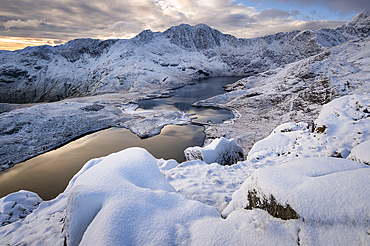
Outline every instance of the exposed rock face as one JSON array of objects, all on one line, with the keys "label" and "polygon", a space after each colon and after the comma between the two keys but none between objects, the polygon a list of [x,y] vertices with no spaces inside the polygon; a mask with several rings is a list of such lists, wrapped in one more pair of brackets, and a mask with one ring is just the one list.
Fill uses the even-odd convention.
[{"label": "exposed rock face", "polygon": [[248,193],[248,206],[244,208],[247,209],[251,210],[257,208],[267,211],[269,214],[277,218],[279,218],[285,220],[294,219],[298,219],[299,217],[297,213],[291,208],[289,204],[285,206],[282,205],[277,203],[276,200],[272,194],[268,198],[264,197],[263,199],[259,198],[258,193],[256,190],[249,190]]},{"label": "exposed rock face", "polygon": [[220,138],[214,140],[208,145],[204,147],[189,147],[184,151],[185,157],[187,161],[196,160],[201,160],[209,164],[213,163],[217,163],[221,165],[231,165],[244,160],[243,149],[238,145],[234,139],[229,140],[224,138]]},{"label": "exposed rock face", "polygon": [[369,12],[358,14],[351,22],[336,29],[324,29],[317,31],[306,30],[283,33],[252,39],[239,39],[230,35],[224,34],[203,24],[192,26],[184,24],[170,28],[162,33],[154,33],[149,30],[144,31],[131,40],[108,40],[104,41],[88,39],[80,39],[71,41],[66,44],[55,47],[44,46],[32,47],[13,52],[0,52],[0,102],[26,103],[31,102],[56,101],[65,98],[121,91],[134,91],[151,89],[155,88],[161,90],[179,86],[193,79],[206,76],[252,75],[272,69],[319,53],[328,47],[332,47],[347,41],[361,37],[369,37]]}]

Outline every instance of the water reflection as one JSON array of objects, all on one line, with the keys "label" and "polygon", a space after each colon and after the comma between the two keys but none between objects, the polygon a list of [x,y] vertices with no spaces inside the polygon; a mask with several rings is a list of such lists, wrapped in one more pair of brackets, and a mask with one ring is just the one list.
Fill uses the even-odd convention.
[{"label": "water reflection", "polygon": [[223,86],[227,84],[233,83],[242,78],[243,77],[219,77],[215,78],[211,78],[203,79],[198,82],[176,90],[175,91],[173,97],[163,98],[158,98],[140,101],[139,104],[140,108],[137,110],[176,110],[185,111],[186,113],[193,114],[197,117],[196,121],[205,123],[209,121],[213,123],[221,123],[227,119],[233,118],[233,115],[231,111],[223,109],[211,108],[200,108],[191,106],[194,102],[225,93]]},{"label": "water reflection", "polygon": [[142,147],[146,149],[157,158],[172,159],[176,159],[179,163],[184,160],[183,150],[190,146],[201,146],[204,141],[205,135],[203,131],[203,127],[193,125],[179,126],[168,125],[163,128],[160,135],[145,139],[141,139],[127,129],[119,128],[113,128],[104,130],[88,135],[70,143],[56,150],[45,153],[27,161],[16,165],[12,168],[0,173],[0,197],[22,189],[36,192],[45,200],[51,199],[55,197],[64,190],[72,176],[79,171],[85,162],[93,158],[104,156],[131,147]]},{"label": "water reflection", "polygon": [[[107,155],[111,153],[119,151],[129,147],[142,147],[146,149],[156,157],[167,159],[175,159],[179,162],[183,161],[184,157],[183,150],[190,146],[202,146],[206,135],[203,132],[203,127],[192,125],[186,126],[167,126],[163,128],[161,134],[147,139],[141,139],[127,129],[117,128],[108,129],[92,134],[88,135],[70,143],[56,150],[38,156],[25,162],[18,164],[12,168],[0,173],[0,197],[22,189],[36,192],[45,200],[52,199],[65,189],[69,181],[81,168],[90,159]],[[196,121],[203,122],[222,123],[223,120],[233,117],[230,111],[222,109],[192,107],[191,104],[200,100],[224,93],[222,86],[234,82],[241,78],[235,77],[224,77],[205,79],[198,83],[175,90],[174,96],[169,98],[160,98],[149,100],[140,101],[140,108],[145,109],[180,110],[194,115],[197,117]]]}]

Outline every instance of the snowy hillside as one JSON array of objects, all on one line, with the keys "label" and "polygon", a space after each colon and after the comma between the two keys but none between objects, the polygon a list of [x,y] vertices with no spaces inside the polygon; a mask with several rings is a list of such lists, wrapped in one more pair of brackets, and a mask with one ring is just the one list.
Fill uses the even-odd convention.
[{"label": "snowy hillside", "polygon": [[[247,160],[231,166],[223,166],[216,163],[208,164],[200,160],[178,163],[173,160],[154,159],[145,149],[132,148],[101,158],[91,160],[72,178],[66,190],[52,201],[42,201],[36,194],[25,191],[14,193],[0,199],[0,236],[3,244],[53,245],[120,245],[124,242],[129,244],[180,245],[369,245],[369,233],[370,207],[368,201],[370,195],[369,182],[370,166],[348,159],[369,160],[369,154],[362,151],[362,145],[367,146],[370,138],[369,129],[370,119],[369,115],[370,103],[368,95],[355,94],[336,99],[324,106],[315,122],[316,127],[312,132],[307,123],[285,123],[274,129],[268,137],[256,143]],[[228,146],[224,141],[216,141],[212,148],[207,148],[207,155],[217,154],[223,145]],[[341,156],[329,157],[335,149]]]},{"label": "snowy hillside", "polygon": [[0,52],[0,102],[11,102],[16,103],[54,101],[69,97],[74,97],[122,91],[160,91],[179,86],[193,79],[205,76],[219,76],[238,75],[249,76],[285,65],[322,52],[325,48],[335,46],[350,40],[369,36],[370,13],[361,13],[347,24],[336,29],[325,29],[317,31],[306,30],[283,33],[252,39],[239,39],[230,35],[224,34],[203,24],[192,26],[184,24],[172,27],[162,33],[154,33],[149,30],[144,31],[131,40],[109,40],[103,41],[87,39],[74,40],[56,47],[43,46],[37,47],[31,47],[15,52]]},{"label": "snowy hillside", "polygon": [[370,38],[359,38],[325,50],[318,54],[305,59],[240,80],[226,88],[231,92],[198,102],[195,105],[227,107],[234,110],[239,117],[234,120],[232,127],[227,124],[212,125],[206,128],[207,135],[210,139],[223,136],[236,139],[246,153],[250,150],[255,142],[265,137],[280,123],[292,121],[297,122],[304,121],[313,126],[313,122],[324,104],[344,95],[370,92]]}]

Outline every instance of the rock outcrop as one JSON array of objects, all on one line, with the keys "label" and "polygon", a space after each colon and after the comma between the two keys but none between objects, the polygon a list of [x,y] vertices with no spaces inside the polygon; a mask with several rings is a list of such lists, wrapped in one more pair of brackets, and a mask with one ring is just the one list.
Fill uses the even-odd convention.
[{"label": "rock outcrop", "polygon": [[187,161],[196,160],[200,160],[205,162],[209,164],[213,163],[217,163],[221,165],[231,165],[244,160],[243,149],[238,145],[234,139],[229,140],[223,137],[218,139],[213,140],[210,144],[204,147],[199,147],[197,146],[188,148],[184,151],[185,157]]}]

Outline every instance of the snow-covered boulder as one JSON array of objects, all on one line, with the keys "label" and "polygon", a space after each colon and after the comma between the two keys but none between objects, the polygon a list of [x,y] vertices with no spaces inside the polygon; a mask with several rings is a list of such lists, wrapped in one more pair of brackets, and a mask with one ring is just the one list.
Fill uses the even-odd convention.
[{"label": "snow-covered boulder", "polygon": [[208,145],[204,147],[199,147],[197,146],[188,148],[184,151],[185,157],[187,161],[196,160],[200,160],[205,162],[209,164],[213,163],[217,163],[221,165],[231,165],[244,160],[243,149],[238,145],[234,139],[229,140],[223,137],[214,140]]},{"label": "snow-covered boulder", "polygon": [[240,189],[233,194],[231,202],[222,213],[223,217],[227,217],[232,212],[239,209],[248,209],[259,208],[265,210],[275,217],[286,219],[300,219],[309,224],[320,226],[346,225],[351,224],[367,233],[366,232],[370,218],[370,206],[368,202],[370,195],[370,190],[368,186],[370,171],[370,167],[361,163],[338,158],[324,157],[320,158],[309,158],[299,159],[276,166],[257,169],[243,184]]},{"label": "snow-covered boulder", "polygon": [[296,138],[295,136],[300,134],[303,132],[308,131],[308,124],[301,122],[297,124],[292,122],[288,122],[281,125],[275,128],[269,136],[265,138],[254,144],[254,145],[248,154],[247,160],[261,160],[267,157],[270,158],[277,158],[275,157],[290,155],[293,150],[296,143]]},{"label": "snow-covered boulder", "polygon": [[352,149],[350,155],[346,158],[348,159],[362,163],[369,165],[370,165],[370,140],[361,143]]},{"label": "snow-covered boulder", "polygon": [[292,122],[289,122],[282,124],[277,127],[272,131],[273,133],[282,132],[289,132],[301,130],[306,130],[308,128],[308,124],[303,122],[297,123]]},{"label": "snow-covered boulder", "polygon": [[28,191],[21,190],[17,192],[10,194],[0,199],[0,227],[4,226],[19,220],[23,219],[35,209],[37,208],[42,201],[42,199],[35,193]]},{"label": "snow-covered boulder", "polygon": [[174,189],[159,170],[157,160],[145,150],[140,148],[130,148],[101,159],[99,163],[90,168],[77,178],[67,189],[69,193],[67,205],[66,229],[67,237],[67,245],[119,245],[123,243],[129,245],[171,245],[179,243],[186,243],[189,238],[188,228],[194,221],[204,217],[218,217],[219,215],[216,209],[198,202],[189,200],[176,193]]}]

